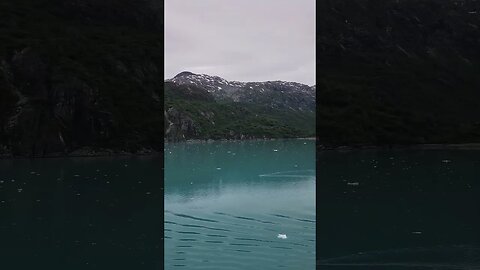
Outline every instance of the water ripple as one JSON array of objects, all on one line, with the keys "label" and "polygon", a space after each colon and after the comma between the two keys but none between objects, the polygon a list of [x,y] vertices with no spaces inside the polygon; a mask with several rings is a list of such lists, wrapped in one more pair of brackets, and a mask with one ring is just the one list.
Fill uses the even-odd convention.
[{"label": "water ripple", "polygon": [[172,213],[174,215],[180,217],[196,220],[201,221],[214,223],[218,223],[218,221],[209,219],[196,217],[184,214]]}]

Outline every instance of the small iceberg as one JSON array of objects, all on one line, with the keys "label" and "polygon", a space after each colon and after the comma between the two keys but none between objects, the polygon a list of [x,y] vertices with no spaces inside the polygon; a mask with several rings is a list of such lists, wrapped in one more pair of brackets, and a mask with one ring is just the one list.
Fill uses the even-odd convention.
[{"label": "small iceberg", "polygon": [[287,239],[287,235],[285,234],[279,234],[278,233],[277,238],[282,239]]}]

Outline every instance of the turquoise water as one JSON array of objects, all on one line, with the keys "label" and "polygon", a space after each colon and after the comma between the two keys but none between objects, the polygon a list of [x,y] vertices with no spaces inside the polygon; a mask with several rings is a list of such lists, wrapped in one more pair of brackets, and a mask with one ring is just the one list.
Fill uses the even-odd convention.
[{"label": "turquoise water", "polygon": [[341,270],[346,269],[360,270],[377,269],[480,269],[480,151],[474,150],[394,150],[390,151],[368,150],[366,151],[326,151],[318,153],[318,210],[320,214],[318,228],[318,253],[321,269]]},{"label": "turquoise water", "polygon": [[161,175],[162,157],[139,157],[135,158],[90,158],[11,160],[0,160],[0,269],[51,269],[55,270],[74,269],[161,269],[162,239],[162,221],[163,198]]},{"label": "turquoise water", "polygon": [[310,140],[281,140],[277,141],[255,141],[182,144],[166,144],[165,161],[165,269],[290,269],[315,269],[315,142]]}]

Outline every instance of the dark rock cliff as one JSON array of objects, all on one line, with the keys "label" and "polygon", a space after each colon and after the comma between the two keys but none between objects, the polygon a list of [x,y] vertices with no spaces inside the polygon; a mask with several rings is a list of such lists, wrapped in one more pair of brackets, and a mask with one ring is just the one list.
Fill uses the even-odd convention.
[{"label": "dark rock cliff", "polygon": [[119,152],[135,152],[160,149],[163,142],[163,114],[162,67],[161,45],[161,13],[152,1],[98,1],[82,0],[48,1],[14,0],[1,2],[0,30],[0,155],[29,156],[44,156],[61,155],[77,152],[81,149],[90,149],[89,154],[106,149]]},{"label": "dark rock cliff", "polygon": [[165,140],[172,142],[183,141],[190,138],[196,138],[199,134],[199,127],[189,116],[173,107],[172,107],[164,111],[164,120]]},{"label": "dark rock cliff", "polygon": [[3,130],[6,144],[10,146],[10,151],[15,155],[24,155],[41,156],[52,153],[67,153],[79,147],[110,139],[114,125],[114,120],[111,113],[103,109],[98,91],[74,74],[65,73],[42,60],[32,49],[26,48],[14,54],[10,61],[3,61],[2,66],[4,91],[10,95],[14,96],[16,100],[5,120]]}]

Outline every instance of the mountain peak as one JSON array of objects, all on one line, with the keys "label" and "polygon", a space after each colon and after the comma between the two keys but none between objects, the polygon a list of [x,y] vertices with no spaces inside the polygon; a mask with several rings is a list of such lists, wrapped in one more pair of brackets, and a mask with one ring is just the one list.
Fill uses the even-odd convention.
[{"label": "mountain peak", "polygon": [[195,75],[197,74],[188,71],[184,71],[182,72],[181,72],[174,77],[175,78],[181,77],[184,76]]},{"label": "mountain peak", "polygon": [[246,103],[252,103],[266,105],[271,108],[283,108],[298,111],[312,111],[315,107],[315,90],[309,86],[301,83],[282,81],[248,82],[230,81],[217,76],[213,76],[205,74],[196,74],[187,71],[183,71],[171,79],[165,81],[171,83],[176,86],[195,86],[195,89],[201,89],[207,92],[217,101],[228,101]]}]

